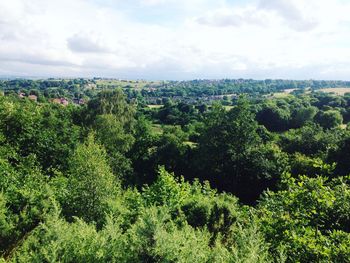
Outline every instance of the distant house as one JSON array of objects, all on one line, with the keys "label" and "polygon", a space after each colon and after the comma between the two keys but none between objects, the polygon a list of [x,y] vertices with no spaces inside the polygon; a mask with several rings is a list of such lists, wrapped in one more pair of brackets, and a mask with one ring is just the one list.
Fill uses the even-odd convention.
[{"label": "distant house", "polygon": [[55,98],[50,100],[52,103],[61,104],[61,100],[59,98]]},{"label": "distant house", "polygon": [[35,95],[30,95],[27,97],[31,100],[36,102],[37,100],[37,96]]},{"label": "distant house", "polygon": [[21,98],[25,98],[26,96],[26,94],[21,92],[21,93],[18,94],[18,97]]},{"label": "distant house", "polygon": [[84,105],[85,104],[85,100],[80,98],[81,99],[77,98],[74,98],[73,101],[74,104],[80,105]]},{"label": "distant house", "polygon": [[69,101],[65,98],[56,98],[49,100],[53,103],[59,104],[65,106],[69,105]]},{"label": "distant house", "polygon": [[67,99],[63,98],[60,99],[62,105],[65,106],[69,105],[69,101]]}]

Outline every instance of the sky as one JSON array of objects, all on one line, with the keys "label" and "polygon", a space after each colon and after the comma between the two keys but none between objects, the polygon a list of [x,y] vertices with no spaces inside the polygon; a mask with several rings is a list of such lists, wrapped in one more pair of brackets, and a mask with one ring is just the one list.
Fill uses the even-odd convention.
[{"label": "sky", "polygon": [[293,79],[329,79],[350,80],[350,0],[29,0],[0,0],[0,76],[37,77],[105,77],[130,79],[173,80],[233,78],[244,78],[263,79],[270,78]]}]

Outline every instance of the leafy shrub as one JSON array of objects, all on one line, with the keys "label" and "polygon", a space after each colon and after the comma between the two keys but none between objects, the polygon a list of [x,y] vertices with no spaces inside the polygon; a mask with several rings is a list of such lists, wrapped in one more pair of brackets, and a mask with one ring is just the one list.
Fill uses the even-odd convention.
[{"label": "leafy shrub", "polygon": [[[283,182],[283,189],[277,192],[267,192],[259,206],[259,210],[262,228],[268,242],[272,243],[272,252],[276,254],[277,248],[284,247],[288,258],[288,262],[338,262],[336,258],[346,258],[350,249],[348,227],[350,223],[349,211],[350,211],[348,203],[350,191],[348,179],[341,178],[330,181],[323,177],[309,178],[305,176],[296,179],[286,175]],[[338,247],[341,249],[333,250],[332,247]],[[349,262],[347,257],[347,260],[339,262]]]}]

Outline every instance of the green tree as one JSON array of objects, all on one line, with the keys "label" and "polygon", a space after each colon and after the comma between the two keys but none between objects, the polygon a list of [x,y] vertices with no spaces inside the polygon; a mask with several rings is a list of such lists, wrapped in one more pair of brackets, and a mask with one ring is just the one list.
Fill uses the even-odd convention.
[{"label": "green tree", "polygon": [[293,153],[297,152],[302,153],[306,155],[319,156],[326,156],[330,150],[336,148],[339,141],[342,137],[343,132],[340,130],[325,131],[317,124],[313,123],[309,123],[299,129],[292,129],[285,133],[281,135],[279,140],[279,144],[283,150],[289,153]]},{"label": "green tree", "polygon": [[134,104],[129,104],[126,100],[126,98],[121,89],[115,90],[104,90],[98,93],[97,97],[89,101],[87,108],[87,118],[88,122],[92,123],[97,115],[113,115],[117,117],[122,126],[126,131],[130,131],[135,123],[134,118],[135,111],[136,109]]},{"label": "green tree", "polygon": [[62,169],[66,168],[67,158],[78,141],[80,136],[80,128],[73,123],[74,108],[69,107],[65,108],[58,105],[44,104],[37,104],[30,101],[20,101],[5,97],[0,99],[0,129],[4,135],[8,144],[18,149],[20,156],[27,156],[31,154],[35,154],[41,166],[46,169],[53,168],[58,168]]},{"label": "green tree", "polygon": [[183,132],[181,128],[175,126],[173,127],[165,128],[163,134],[161,135],[157,144],[157,149],[155,153],[155,165],[164,165],[167,170],[172,171],[178,174],[183,174],[183,172],[187,166],[186,160],[186,155],[190,147],[184,143],[187,139],[187,134]]},{"label": "green tree", "polygon": [[104,90],[99,93],[96,98],[89,101],[85,115],[86,121],[96,132],[96,138],[100,144],[104,146],[108,154],[108,156],[113,172],[119,175],[121,180],[128,184],[132,171],[131,160],[125,156],[130,151],[135,140],[133,134],[134,134],[135,120],[135,105],[127,102],[126,98],[121,89],[111,91],[109,90]]},{"label": "green tree", "polygon": [[215,186],[222,190],[229,191],[241,198],[245,202],[254,202],[260,194],[262,190],[268,186],[273,187],[278,178],[280,173],[285,167],[285,158],[277,146],[264,145],[258,134],[258,125],[248,103],[245,99],[240,99],[237,106],[227,113],[221,106],[215,106],[205,121],[205,127],[200,139],[197,151],[197,156],[194,169],[202,179],[208,180]]},{"label": "green tree", "polygon": [[141,186],[142,184],[149,183],[153,182],[155,178],[154,154],[156,147],[157,137],[152,130],[151,122],[147,120],[144,116],[139,117],[135,126],[135,130],[134,134],[135,142],[130,150],[127,155],[132,161],[133,173],[132,177],[128,179],[129,184],[137,185]]},{"label": "green tree", "polygon": [[280,191],[274,192],[268,191],[260,203],[258,208],[261,221],[262,229],[268,242],[272,244],[272,252],[275,253],[279,248],[284,247],[287,258],[287,262],[349,262],[350,251],[349,218],[350,209],[347,200],[349,200],[350,194],[348,182],[348,178],[338,178],[331,181],[324,177],[309,178],[306,176],[301,176],[296,179],[286,174],[282,182]]},{"label": "green tree", "polygon": [[330,129],[336,127],[342,124],[343,120],[343,118],[340,112],[336,110],[328,110],[326,111],[321,111],[315,116],[317,123],[319,123],[323,128]]},{"label": "green tree", "polygon": [[104,148],[95,142],[94,135],[90,134],[85,142],[77,146],[77,148],[71,157],[69,163],[69,174],[68,193],[65,212],[68,218],[75,216],[82,218],[87,222],[95,222],[99,224],[103,221],[105,217],[104,213],[107,212],[108,204],[109,200],[117,193],[119,186],[118,180],[113,174],[107,160],[107,154]]},{"label": "green tree", "polygon": [[336,174],[343,175],[349,175],[350,173],[350,151],[349,153],[350,145],[350,139],[349,135],[340,141],[339,146],[338,148],[332,150],[329,155],[328,158],[329,161],[337,163],[336,168]]},{"label": "green tree", "polygon": [[290,113],[288,110],[273,104],[265,104],[261,110],[257,112],[256,117],[257,121],[261,124],[265,126],[268,130],[276,132],[284,131],[288,129],[290,118]]},{"label": "green tree", "polygon": [[310,107],[304,107],[297,109],[295,113],[293,114],[292,118],[291,122],[292,120],[293,127],[299,128],[306,124],[308,122],[309,122],[313,121],[314,117],[315,117],[317,112],[317,108],[312,106],[308,106]]},{"label": "green tree", "polygon": [[49,218],[53,211],[56,211],[58,207],[53,192],[48,183],[48,178],[42,174],[34,157],[30,156],[26,158],[17,158],[15,166],[9,160],[0,156],[0,253],[8,256],[12,254],[18,243],[23,238],[41,223],[45,222]]},{"label": "green tree", "polygon": [[131,150],[132,146],[134,142],[134,136],[129,132],[124,129],[123,124],[120,120],[119,116],[110,114],[97,115],[93,126],[96,132],[96,137],[99,143],[104,146],[108,154],[108,158],[109,158],[112,169],[115,174],[119,175],[122,180],[126,178],[132,172],[131,161],[126,157],[126,153]]}]

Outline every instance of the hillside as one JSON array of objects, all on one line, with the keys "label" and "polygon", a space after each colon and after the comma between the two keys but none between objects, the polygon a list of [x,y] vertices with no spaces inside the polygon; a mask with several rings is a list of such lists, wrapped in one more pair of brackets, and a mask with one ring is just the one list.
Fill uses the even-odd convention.
[{"label": "hillside", "polygon": [[[3,262],[350,262],[350,180],[350,157],[349,153],[350,137],[350,95],[341,96],[320,92],[292,92],[287,96],[265,96],[267,91],[239,94],[231,98],[223,97],[210,103],[199,94],[193,102],[168,98],[160,105],[148,107],[144,97],[129,97],[128,88],[116,87],[100,88],[98,83],[91,89],[92,80],[63,80],[53,85],[50,80],[2,82],[4,93],[0,98],[0,250]],[[200,94],[202,89],[195,84],[191,92]],[[59,98],[64,98],[68,104],[55,102]],[[211,88],[221,90],[220,81]],[[261,84],[253,84],[252,89],[258,91]],[[75,98],[84,99],[80,104]]]}]

